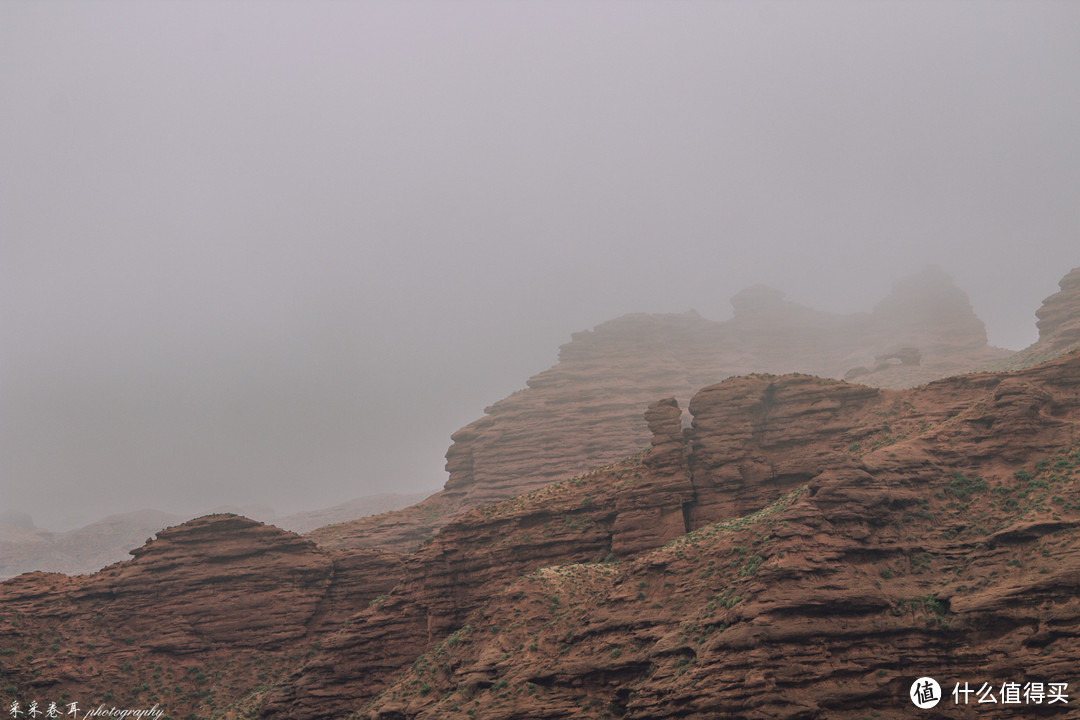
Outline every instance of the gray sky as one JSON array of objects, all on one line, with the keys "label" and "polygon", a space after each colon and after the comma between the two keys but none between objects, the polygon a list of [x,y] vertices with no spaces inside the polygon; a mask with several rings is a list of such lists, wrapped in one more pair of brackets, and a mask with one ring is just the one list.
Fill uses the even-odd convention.
[{"label": "gray sky", "polygon": [[0,8],[0,505],[30,512],[41,526],[148,506],[189,513],[221,503],[264,501],[281,512],[324,506],[371,492],[438,488],[449,434],[549,364],[570,334],[624,313],[697,311],[716,320],[729,316],[731,294],[764,281],[799,302],[832,311],[868,311],[900,276],[938,263],[968,292],[994,343],[1019,349],[1035,339],[1034,310],[1080,259],[1080,2],[974,2],[40,2],[5,0]]}]

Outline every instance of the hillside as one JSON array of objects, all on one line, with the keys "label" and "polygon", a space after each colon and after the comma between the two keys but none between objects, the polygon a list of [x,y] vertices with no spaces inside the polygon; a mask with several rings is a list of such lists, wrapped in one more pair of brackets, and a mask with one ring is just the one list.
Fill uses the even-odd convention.
[{"label": "hillside", "polygon": [[[648,442],[648,432],[640,414],[657,397],[674,396],[684,405],[699,388],[733,375],[755,372],[803,372],[884,387],[904,387],[995,363],[998,369],[1012,369],[1009,352],[988,346],[984,325],[974,313],[965,293],[940,271],[931,268],[903,280],[869,313],[838,315],[816,311],[785,300],[781,292],[761,286],[745,289],[732,299],[734,318],[725,322],[710,321],[693,312],[675,315],[628,315],[575,335],[561,350],[559,364],[527,380],[527,388],[488,407],[485,417],[454,433],[447,455],[448,480],[443,491],[430,496],[370,496],[324,510],[277,518],[267,509],[252,516],[303,533],[327,548],[375,547],[407,553],[464,510],[504,499],[636,452]],[[0,523],[0,580],[30,570],[85,574],[125,558],[129,549],[179,517],[148,511],[111,517],[71,532],[55,533]],[[1056,328],[1072,316],[1076,297],[1045,305],[1047,336],[1059,336]],[[1042,349],[1029,351],[1042,361],[1059,353],[1061,343]]]},{"label": "hillside", "polygon": [[761,286],[746,289],[733,297],[734,318],[724,322],[709,321],[694,312],[672,315],[628,315],[576,334],[560,350],[558,364],[528,379],[526,388],[486,408],[485,416],[454,433],[446,457],[449,476],[443,491],[407,510],[321,528],[308,536],[325,547],[377,547],[408,552],[452,518],[470,508],[501,500],[633,454],[649,443],[649,433],[641,413],[656,398],[674,396],[684,408],[696,390],[729,377],[754,372],[802,372],[822,377],[845,378],[877,387],[909,387],[1001,361],[1012,353],[988,345],[984,323],[975,315],[966,294],[940,271],[930,267],[920,274],[904,279],[869,313],[838,315],[817,311],[783,299],[783,293]]},{"label": "hillside", "polygon": [[[1080,499],[1080,352],[1054,361],[1015,373],[963,375],[907,390],[882,389],[796,374],[743,376],[703,388],[688,403],[693,425],[684,432],[676,399],[653,403],[646,414],[650,448],[600,469],[461,515],[408,557],[374,550],[328,550],[296,535],[235,516],[208,516],[163,532],[128,561],[84,578],[34,573],[0,584],[0,666],[11,695],[29,700],[63,697],[135,707],[162,704],[172,717],[397,718],[743,717],[908,717],[907,687],[924,673],[945,682],[1024,679],[1068,682],[1077,656]],[[979,717],[1003,713],[979,707]]]}]

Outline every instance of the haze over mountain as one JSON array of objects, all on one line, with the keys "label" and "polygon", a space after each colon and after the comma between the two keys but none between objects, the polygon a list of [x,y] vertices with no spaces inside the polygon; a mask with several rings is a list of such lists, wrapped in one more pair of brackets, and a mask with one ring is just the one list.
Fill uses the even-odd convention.
[{"label": "haze over mountain", "polygon": [[110,515],[150,507],[179,516],[215,506],[264,502],[283,515],[381,492],[433,490],[441,486],[447,437],[552,363],[570,335],[628,313],[685,313],[723,322],[733,293],[759,283],[779,288],[789,300],[825,312],[866,312],[896,280],[935,263],[968,293],[993,345],[1018,349],[1035,340],[1031,317],[1066,268],[1077,265],[1080,98],[1074,70],[1080,63],[1080,8],[1071,3],[575,3],[234,3],[14,2],[0,4],[0,397],[0,507],[28,512],[37,526],[60,531]]},{"label": "haze over mountain", "polygon": [[[1005,694],[1004,683],[1039,678],[1046,702],[1039,716],[1072,717],[1070,687],[1080,640],[1080,610],[1074,596],[1080,556],[1080,352],[1074,345],[1080,307],[1079,267],[1068,274],[1040,311],[1038,354],[1061,355],[1018,371],[969,373],[898,391],[801,374],[745,374],[702,388],[689,400],[690,427],[676,397],[657,399],[643,413],[650,445],[603,467],[460,513],[410,553],[327,544],[232,514],[207,515],[164,530],[131,552],[133,558],[81,577],[35,572],[0,583],[0,650],[8,694],[16,704],[56,697],[166,711],[178,717],[313,720],[329,716],[372,720],[636,718],[708,720],[720,716],[797,719],[907,717],[915,679],[929,675],[948,687],[979,676]],[[491,485],[481,471],[500,458],[480,457],[473,477],[457,479],[459,487]],[[978,714],[1009,719],[1016,708],[1002,701]],[[544,432],[560,418],[533,412],[531,431]],[[757,290],[754,297],[776,303],[776,294]]]},{"label": "haze over mountain", "polygon": [[[32,517],[25,513],[9,512],[0,515],[0,580],[31,571],[61,572],[67,574],[81,574],[93,572],[107,565],[127,559],[132,549],[164,528],[178,523],[188,518],[151,509],[113,515],[65,532],[56,532],[35,526]],[[344,522],[405,507],[423,499],[428,493],[409,495],[387,494],[360,498],[328,508],[279,517],[266,505],[222,506],[195,513],[199,515],[218,513],[237,513],[296,532],[306,532],[327,524]]]},{"label": "haze over mountain", "polygon": [[[265,505],[217,507],[210,512],[234,512],[304,534],[328,548],[374,547],[410,551],[442,526],[468,509],[503,499],[619,459],[644,447],[649,437],[640,413],[655,397],[672,395],[684,404],[701,387],[733,375],[755,372],[803,372],[881,387],[908,387],[946,376],[983,368],[1012,369],[1029,366],[1080,347],[1080,268],[1062,278],[1059,292],[1047,298],[1037,312],[1039,341],[1018,354],[988,345],[984,325],[974,314],[965,293],[938,269],[931,267],[902,280],[868,313],[836,316],[784,300],[782,292],[761,285],[746,289],[733,296],[734,318],[717,324],[695,313],[626,315],[576,335],[559,350],[559,363],[525,381],[528,387],[487,407],[484,416],[455,432],[446,454],[449,476],[441,492],[368,496],[317,511],[281,516]],[[115,515],[62,534],[36,528],[26,513],[0,515],[0,579],[31,570],[85,574],[122,559],[142,538],[184,518],[153,511]]]},{"label": "haze over mountain", "polygon": [[[1066,682],[1071,704],[1040,704],[1038,716],[1076,715],[1080,621],[1080,4],[1047,0],[729,2],[532,0],[419,3],[8,0],[0,5],[0,702],[11,716],[66,702],[212,720],[714,719],[719,716],[816,720],[910,717],[913,680],[928,674],[945,682]],[[956,709],[955,717],[1016,718],[1006,703]],[[351,519],[440,489],[417,504],[366,518]]]}]

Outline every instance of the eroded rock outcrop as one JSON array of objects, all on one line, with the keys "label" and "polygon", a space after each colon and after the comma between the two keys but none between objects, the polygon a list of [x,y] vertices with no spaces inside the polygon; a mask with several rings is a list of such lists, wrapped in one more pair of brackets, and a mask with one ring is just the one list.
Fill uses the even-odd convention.
[{"label": "eroded rock outcrop", "polygon": [[[583,693],[596,718],[617,706],[628,709],[640,683],[653,697],[636,705],[641,717],[668,717],[663,688],[683,686],[679,663],[702,651],[679,630],[689,620],[698,634],[725,630],[708,667],[686,679],[682,692],[704,718],[735,701],[726,691],[702,689],[740,684],[741,712],[797,714],[798,702],[780,711],[766,685],[741,687],[754,643],[776,640],[762,677],[779,674],[789,657],[814,667],[811,697],[835,691],[828,650],[808,652],[794,644],[811,637],[816,648],[834,632],[845,647],[882,643],[875,649],[858,651],[862,662],[887,656],[887,644],[898,640],[924,661],[941,665],[962,639],[922,645],[923,624],[935,611],[909,612],[908,598],[963,595],[959,578],[942,590],[920,563],[936,568],[963,555],[969,584],[983,572],[1005,572],[1008,557],[995,550],[985,555],[972,550],[1014,531],[1036,544],[1068,523],[1080,523],[1080,492],[1060,483],[1045,494],[1037,475],[1038,502],[1023,477],[1080,440],[1080,354],[1018,375],[971,374],[904,391],[871,388],[801,375],[739,377],[705,388],[692,401],[693,426],[683,435],[674,422],[681,414],[672,398],[652,405],[647,412],[654,443],[648,451],[612,465],[461,516],[410,557],[404,579],[380,604],[361,613],[322,653],[266,697],[268,717],[315,717],[317,701],[338,689],[353,710],[367,706],[381,682],[392,683],[370,707],[371,717],[465,717],[467,709],[493,717],[579,717]],[[870,626],[910,615],[879,636],[864,627],[849,637],[838,630],[846,613]],[[896,661],[867,664],[867,675],[886,668],[893,684],[909,669]],[[770,608],[778,628],[757,626],[761,602]],[[1057,508],[1039,509],[1053,494],[1067,491]],[[895,572],[895,582],[884,590],[874,585]],[[772,544],[761,548],[765,526]],[[352,683],[358,672],[372,682]],[[613,661],[615,647],[628,657]],[[650,676],[646,668],[669,668]]]},{"label": "eroded rock outcrop", "polygon": [[49,693],[98,699],[107,691],[128,708],[160,702],[177,715],[309,719],[355,713],[371,718],[663,717],[860,717],[901,707],[914,674],[1059,677],[1080,650],[1080,607],[1074,598],[1080,562],[1080,352],[1019,373],[962,375],[910,390],[879,389],[801,375],[737,377],[705,388],[691,400],[692,425],[684,431],[677,400],[654,401],[645,413],[653,447],[607,466],[459,516],[408,557],[368,550],[329,552],[291,533],[233,516],[207,517],[163,532],[128,561],[83,579],[33,573],[0,585],[0,650],[5,676],[22,698]]},{"label": "eroded rock outcrop", "polygon": [[1039,341],[1052,349],[1065,350],[1080,342],[1080,268],[1075,268],[1059,282],[1060,292],[1046,299],[1040,309],[1036,314],[1039,319],[1037,324],[1040,334]]},{"label": "eroded rock outcrop", "polygon": [[1039,339],[1030,346],[1006,358],[988,364],[984,369],[996,371],[1018,370],[1049,361],[1064,354],[1080,349],[1080,268],[1074,268],[1059,283],[1060,291],[1046,298],[1036,313],[1038,319]]},{"label": "eroded rock outcrop", "polygon": [[[484,417],[455,432],[446,457],[449,477],[444,490],[408,510],[313,530],[309,537],[327,547],[381,547],[406,552],[466,509],[503,499],[619,459],[644,447],[651,437],[641,412],[658,397],[673,397],[684,407],[696,390],[730,376],[758,372],[781,373],[798,372],[836,378],[861,365],[858,381],[878,387],[907,387],[982,366],[1011,354],[987,345],[985,326],[973,311],[965,293],[942,271],[928,267],[923,273],[903,280],[871,313],[840,315],[817,311],[784,299],[782,292],[761,285],[744,290],[733,297],[734,318],[725,322],[710,321],[693,312],[674,315],[628,315],[573,335],[571,342],[561,348],[557,365],[527,380],[527,388],[487,407]],[[892,355],[909,362],[875,362]]]},{"label": "eroded rock outcrop", "polygon": [[[360,715],[371,718],[517,718],[905,717],[910,714],[909,686],[920,674],[938,677],[949,692],[952,682],[1065,678],[1080,647],[1080,607],[1074,597],[1080,558],[1080,353],[1017,375],[972,374],[908,391],[875,390],[797,376],[732,379],[695,395],[690,464],[701,510],[692,532],[670,539],[662,527],[654,527],[656,549],[627,556],[621,563],[577,562],[544,567],[519,577],[459,621],[458,629],[405,669]],[[516,500],[517,527],[526,526],[521,504],[568,511],[601,487],[624,493],[614,473],[648,473],[648,452],[639,466],[628,463],[554,488],[542,498]],[[979,716],[1012,717],[1014,708],[979,708]],[[604,527],[598,507],[591,530]]]},{"label": "eroded rock outcrop", "polygon": [[[687,429],[678,393],[657,393],[638,409],[635,454],[508,499],[463,511],[488,490],[448,486],[441,517],[422,504],[379,521],[420,545],[409,556],[369,549],[330,549],[299,536],[237,516],[209,516],[161,532],[126,561],[84,578],[34,572],[0,584],[0,670],[16,699],[79,698],[84,705],[165,706],[170,716],[312,720],[319,717],[420,718],[649,718],[906,716],[907,689],[918,674],[947,680],[1065,680],[1080,649],[1080,606],[1075,599],[1080,563],[1080,351],[1019,372],[967,374],[904,390],[863,386],[799,374],[728,377],[691,395]],[[783,313],[783,301],[767,295],[744,298],[740,313]],[[437,522],[443,529],[422,544],[416,535]],[[565,367],[551,377],[569,394]],[[686,315],[685,322],[710,332],[706,321]],[[980,707],[979,717],[1004,713]]]},{"label": "eroded rock outcrop", "polygon": [[211,515],[163,530],[132,554],[134,558],[89,575],[71,577],[53,573],[29,573],[0,584],[0,648],[5,653],[0,668],[7,680],[17,682],[24,700],[74,698],[86,705],[117,699],[133,709],[143,700],[167,706],[169,716],[218,716],[229,704],[240,701],[257,686],[268,684],[361,609],[399,583],[400,556],[376,550],[329,552],[294,534],[236,515]]},{"label": "eroded rock outcrop", "polygon": [[994,365],[994,369],[1017,369],[1043,362],[1080,348],[1080,268],[1075,268],[1059,282],[1060,291],[1046,298],[1041,307],[1036,313],[1038,320],[1039,338],[1035,343],[1007,361]]}]

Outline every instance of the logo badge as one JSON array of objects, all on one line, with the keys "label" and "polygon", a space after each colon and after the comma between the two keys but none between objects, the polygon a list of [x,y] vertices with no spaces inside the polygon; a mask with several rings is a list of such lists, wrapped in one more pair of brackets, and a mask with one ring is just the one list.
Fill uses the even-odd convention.
[{"label": "logo badge", "polygon": [[911,686],[909,693],[911,699],[914,705],[921,709],[927,709],[935,707],[941,701],[941,689],[937,681],[930,677],[920,677]]}]

